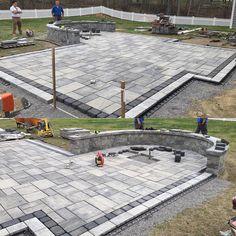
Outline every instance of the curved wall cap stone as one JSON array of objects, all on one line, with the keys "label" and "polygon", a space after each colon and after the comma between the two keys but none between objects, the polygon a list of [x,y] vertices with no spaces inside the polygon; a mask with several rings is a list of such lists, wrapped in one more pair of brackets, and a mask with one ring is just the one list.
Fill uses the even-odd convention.
[{"label": "curved wall cap stone", "polygon": [[220,139],[213,137],[206,137],[200,134],[193,133],[179,130],[175,131],[165,130],[119,130],[115,131],[110,131],[102,132],[98,134],[86,134],[82,137],[78,137],[76,134],[68,137],[71,141],[71,152],[78,154],[87,153],[93,151],[101,150],[110,148],[115,147],[131,145],[162,145],[169,146],[176,149],[193,151],[205,156],[207,159],[207,171],[208,171],[217,175],[223,172],[224,168],[224,162],[229,146],[225,146],[225,150],[215,150],[217,141],[220,141]]}]

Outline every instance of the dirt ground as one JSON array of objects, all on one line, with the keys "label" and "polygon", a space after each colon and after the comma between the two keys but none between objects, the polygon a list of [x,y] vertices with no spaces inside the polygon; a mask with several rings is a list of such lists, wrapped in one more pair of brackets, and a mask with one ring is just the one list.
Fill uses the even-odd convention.
[{"label": "dirt ground", "polygon": [[208,46],[218,47],[231,48],[236,49],[236,46],[231,46],[226,40],[220,39],[220,41],[218,42],[211,42],[217,39],[216,38],[212,39],[214,38],[207,38],[199,37],[195,36],[197,37],[191,37],[193,38],[186,36],[186,38],[182,37],[184,38],[180,41],[187,43],[194,44],[196,44]]},{"label": "dirt ground", "polygon": [[196,111],[207,111],[209,117],[224,118],[232,118],[236,117],[236,102],[235,104],[236,98],[236,82],[234,82],[232,88],[224,90],[222,93],[216,96],[208,98],[209,99],[199,100],[193,100],[191,109],[190,110],[188,114],[188,116],[195,117],[196,115]]}]

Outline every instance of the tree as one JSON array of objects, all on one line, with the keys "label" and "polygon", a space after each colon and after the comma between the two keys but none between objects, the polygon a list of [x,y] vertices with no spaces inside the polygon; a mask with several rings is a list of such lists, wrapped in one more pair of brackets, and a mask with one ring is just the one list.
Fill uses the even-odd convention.
[{"label": "tree", "polygon": [[176,0],[177,2],[177,11],[176,15],[179,16],[180,16],[181,12],[181,0]]}]

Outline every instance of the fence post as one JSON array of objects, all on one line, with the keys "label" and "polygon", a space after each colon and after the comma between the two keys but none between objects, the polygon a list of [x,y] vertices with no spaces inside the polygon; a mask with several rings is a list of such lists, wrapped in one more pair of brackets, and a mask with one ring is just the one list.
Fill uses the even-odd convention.
[{"label": "fence post", "polygon": [[114,17],[114,9],[111,9],[111,16]]},{"label": "fence post", "polygon": [[216,24],[216,17],[214,17],[213,20],[213,26],[217,25]]},{"label": "fence post", "polygon": [[103,14],[103,6],[100,6],[100,14]]},{"label": "fence post", "polygon": [[66,8],[66,16],[69,16],[69,10],[70,9]]},{"label": "fence post", "polygon": [[79,8],[79,16],[81,16],[82,15],[81,8]]},{"label": "fence post", "polygon": [[132,19],[130,20],[134,21],[134,12],[132,12]]},{"label": "fence post", "polygon": [[38,18],[38,13],[36,8],[35,11],[35,18]]},{"label": "fence post", "polygon": [[146,14],[144,12],[143,17],[143,22],[146,22]]},{"label": "fence post", "polygon": [[91,13],[93,16],[94,12],[94,7],[91,7]]},{"label": "fence post", "polygon": [[234,24],[235,14],[235,10],[236,0],[233,0],[232,7],[232,11],[231,15],[230,26],[229,26],[231,30],[233,28]]},{"label": "fence post", "polygon": [[194,25],[194,21],[195,17],[193,16],[192,15],[191,25]]},{"label": "fence post", "polygon": [[174,15],[173,18],[173,24],[176,24],[176,15]]}]

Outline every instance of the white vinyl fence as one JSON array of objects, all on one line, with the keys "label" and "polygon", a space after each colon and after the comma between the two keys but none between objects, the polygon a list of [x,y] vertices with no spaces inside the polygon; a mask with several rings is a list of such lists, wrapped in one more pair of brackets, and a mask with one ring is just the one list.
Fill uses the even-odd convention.
[{"label": "white vinyl fence", "polygon": [[[99,7],[79,8],[64,9],[65,13],[65,16],[80,16],[98,14],[102,13],[110,16],[131,21],[146,22],[151,22],[156,19],[156,15],[126,12],[112,9],[101,6],[97,6]],[[230,26],[230,19],[213,18],[193,17],[175,16],[171,16],[172,22],[176,24],[198,25]],[[51,16],[51,9],[45,9],[25,10],[23,9],[22,19],[33,18],[46,18]],[[2,10],[4,11],[0,11],[0,20],[7,19],[11,19],[10,11],[6,10]]]}]

